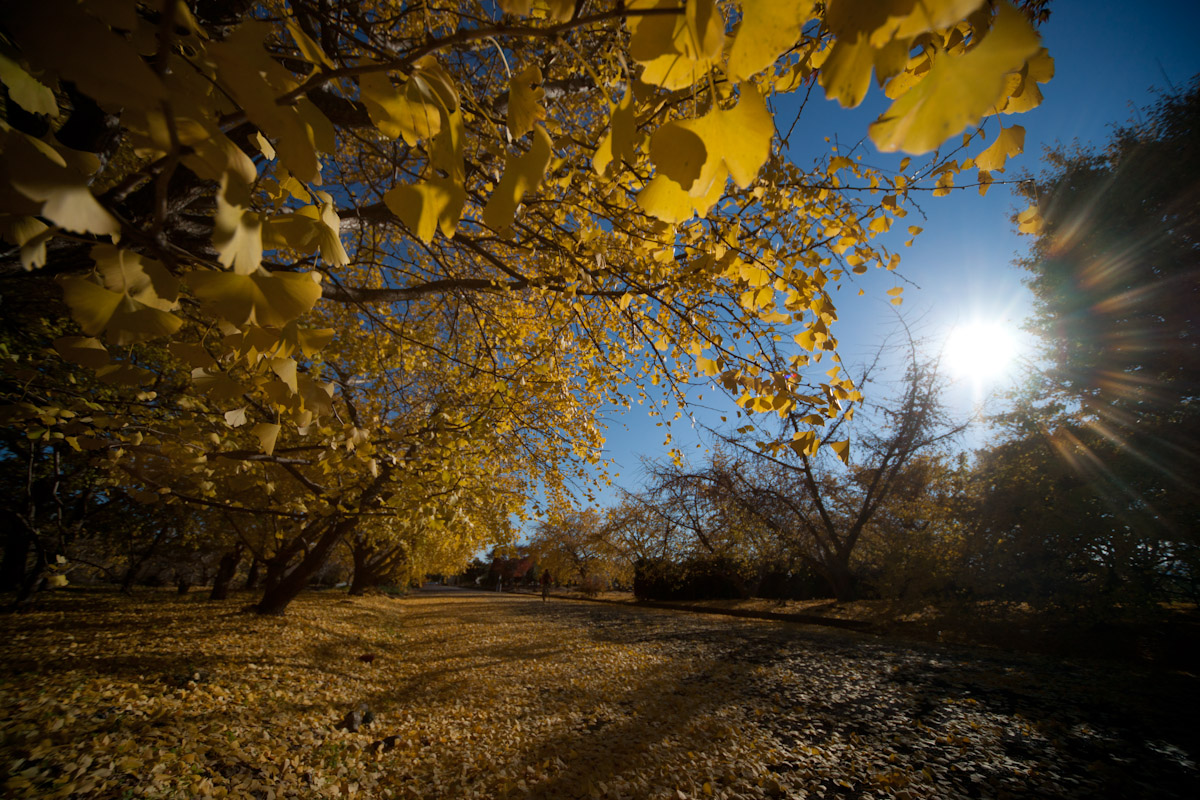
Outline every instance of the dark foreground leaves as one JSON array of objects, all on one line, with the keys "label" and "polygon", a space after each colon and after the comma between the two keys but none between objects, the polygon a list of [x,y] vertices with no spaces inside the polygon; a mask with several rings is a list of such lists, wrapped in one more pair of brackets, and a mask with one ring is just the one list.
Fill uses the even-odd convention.
[{"label": "dark foreground leaves", "polygon": [[[131,600],[100,594],[61,595],[39,612],[0,619],[0,761],[7,776],[4,797],[531,797],[537,798],[982,797],[1194,797],[1197,789],[1196,677],[1188,674],[909,644],[786,624],[466,592],[418,594],[402,600],[314,595],[301,600],[287,619],[262,619],[237,613],[237,603],[213,604],[163,594]],[[361,725],[343,724],[358,711]]]}]

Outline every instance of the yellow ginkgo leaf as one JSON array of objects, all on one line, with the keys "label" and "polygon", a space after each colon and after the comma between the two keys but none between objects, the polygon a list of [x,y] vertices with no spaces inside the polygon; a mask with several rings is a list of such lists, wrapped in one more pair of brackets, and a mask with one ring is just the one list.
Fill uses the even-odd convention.
[{"label": "yellow ginkgo leaf", "polygon": [[511,226],[518,206],[525,194],[539,186],[549,164],[552,143],[544,128],[539,125],[534,128],[533,144],[529,151],[517,157],[509,157],[501,180],[494,190],[483,212],[483,222],[493,229],[499,230]]},{"label": "yellow ginkgo leaf", "polygon": [[248,389],[222,372],[198,368],[192,371],[191,375],[193,387],[199,392],[206,395],[214,401],[220,403],[243,395]]},{"label": "yellow ginkgo leaf", "polygon": [[433,137],[441,130],[442,112],[432,87],[427,81],[415,76],[406,81],[401,92],[396,89],[387,75],[381,72],[373,72],[358,76],[361,98],[373,123],[382,133],[390,138],[403,138],[408,145],[414,146],[421,140]]},{"label": "yellow ginkgo leaf", "polygon": [[24,68],[4,54],[0,52],[0,80],[8,90],[9,96],[15,103],[28,112],[57,118],[59,112],[53,91],[28,73]]},{"label": "yellow ginkgo leaf", "polygon": [[627,88],[625,95],[619,104],[610,106],[610,115],[611,123],[607,132],[600,142],[593,158],[593,166],[598,174],[604,174],[612,162],[634,163],[636,156],[636,149],[641,138],[637,131],[632,89]]},{"label": "yellow ginkgo leaf", "polygon": [[466,200],[466,192],[460,184],[448,178],[436,177],[424,183],[415,185],[398,185],[389,190],[383,198],[386,205],[421,241],[430,242],[439,228],[448,239],[453,236]]},{"label": "yellow ginkgo leaf", "polygon": [[883,46],[886,42],[894,40],[907,40],[925,32],[947,28],[964,19],[982,5],[985,0],[904,0],[882,3],[877,0],[858,0],[859,3],[869,3],[887,10],[888,19],[871,32],[871,42],[876,46]]},{"label": "yellow ginkgo leaf", "polygon": [[90,255],[95,263],[95,270],[106,288],[117,293],[125,294],[142,304],[163,310],[174,308],[180,289],[179,281],[161,263],[130,250],[120,249],[111,245],[98,245],[91,248]]},{"label": "yellow ginkgo leaf", "polygon": [[220,263],[243,275],[249,274],[257,270],[261,264],[263,248],[262,216],[249,210],[249,187],[242,184],[239,178],[227,173],[216,196],[216,212],[214,216],[213,241]]},{"label": "yellow ginkgo leaf", "polygon": [[757,0],[743,5],[743,17],[731,50],[728,65],[728,74],[732,80],[745,80],[774,63],[778,57],[788,51],[799,40],[803,26],[812,16],[815,0]]},{"label": "yellow ginkgo leaf", "polygon": [[268,455],[272,455],[281,427],[279,424],[262,422],[255,425],[251,432],[258,438],[261,451]]},{"label": "yellow ginkgo leaf", "polygon": [[261,268],[257,273],[247,275],[211,270],[195,270],[187,276],[187,281],[196,296],[227,321],[236,325],[252,322],[264,326],[280,327],[310,310],[321,295],[321,287],[312,273],[269,272]]},{"label": "yellow ginkgo leaf", "polygon": [[850,444],[849,440],[828,442],[829,446],[843,463],[849,464],[850,448]]},{"label": "yellow ginkgo leaf", "polygon": [[109,353],[101,342],[97,339],[89,337],[59,337],[53,344],[56,351],[66,360],[82,366],[94,369],[104,366],[110,362]]},{"label": "yellow ginkgo leaf", "polygon": [[724,41],[724,19],[715,0],[688,0],[685,11],[686,35],[677,38],[677,46],[684,56],[693,60],[714,59],[720,55]]},{"label": "yellow ginkgo leaf", "polygon": [[723,194],[726,178],[731,176],[741,189],[749,186],[770,154],[770,145],[774,132],[773,120],[760,93],[751,84],[742,84],[739,102],[734,108],[727,110],[715,108],[700,119],[669,123],[658,130],[651,139],[650,152],[657,174],[638,196],[639,205],[664,222],[677,222],[689,219],[695,211],[704,215]]},{"label": "yellow ginkgo leaf", "polygon": [[507,114],[507,126],[513,138],[519,138],[532,131],[535,125],[546,117],[546,111],[543,105],[545,92],[540,86],[542,79],[541,70],[535,65],[530,65],[520,73],[512,77],[510,84]]},{"label": "yellow ginkgo leaf", "polygon": [[887,152],[899,150],[915,153],[931,151],[970,125],[978,123],[984,114],[997,110],[1003,102],[1006,76],[1024,66],[1026,60],[1040,49],[1040,41],[1032,26],[1019,11],[1008,2],[1002,2],[993,26],[978,46],[960,56],[943,54],[936,58],[927,76],[903,95],[870,127],[869,134],[880,150]]},{"label": "yellow ginkgo leaf", "polygon": [[697,214],[704,215],[719,201],[724,191],[725,179],[711,182],[708,193],[698,197],[694,196],[664,175],[655,175],[637,195],[637,202],[645,211],[665,223],[676,224],[687,221]]},{"label": "yellow ginkgo leaf", "polygon": [[91,280],[76,276],[63,276],[57,279],[63,291],[64,300],[71,312],[72,316],[86,334],[93,336],[106,330],[110,343],[120,345],[140,342],[175,333],[183,323],[181,319],[161,309],[145,304],[122,292],[110,290]]},{"label": "yellow ginkgo leaf", "polygon": [[818,75],[818,80],[825,90],[827,98],[836,100],[844,107],[855,107],[861,103],[869,87],[876,51],[870,44],[866,33],[860,32],[836,39]]},{"label": "yellow ginkgo leaf", "polygon": [[1025,129],[1019,125],[1014,125],[1007,128],[1002,128],[993,143],[980,153],[975,159],[976,166],[982,171],[1003,171],[1007,158],[1018,155],[1023,152],[1025,135]]},{"label": "yellow ginkgo leaf", "polygon": [[1044,226],[1044,220],[1036,206],[1031,205],[1019,214],[1017,218],[1019,232],[1023,234],[1036,234],[1040,233]]},{"label": "yellow ginkgo leaf", "polygon": [[146,109],[158,106],[167,96],[166,88],[156,73],[140,55],[130,39],[115,32],[87,11],[85,5],[68,0],[39,0],[35,2],[8,3],[4,9],[5,32],[10,41],[19,42],[22,53],[35,69],[44,64],[52,64],[54,72],[62,79],[72,81],[81,92],[105,107]]},{"label": "yellow ginkgo leaf", "polygon": [[216,366],[216,361],[202,345],[194,343],[178,342],[170,342],[167,349],[171,354],[185,362],[193,368],[207,368]]},{"label": "yellow ginkgo leaf", "polygon": [[298,349],[305,357],[310,357],[324,348],[333,339],[335,332],[332,328],[309,328],[301,327],[297,321],[292,321],[283,327],[280,337],[280,355],[290,355]]},{"label": "yellow ginkgo leaf", "polygon": [[713,0],[698,0],[684,5],[678,0],[630,0],[626,7],[635,11],[684,12],[670,13],[636,14],[629,17],[627,23],[631,31],[629,51],[631,57],[642,65],[641,81],[659,86],[672,91],[690,86],[704,78],[715,59],[719,58],[724,39],[724,20]]}]

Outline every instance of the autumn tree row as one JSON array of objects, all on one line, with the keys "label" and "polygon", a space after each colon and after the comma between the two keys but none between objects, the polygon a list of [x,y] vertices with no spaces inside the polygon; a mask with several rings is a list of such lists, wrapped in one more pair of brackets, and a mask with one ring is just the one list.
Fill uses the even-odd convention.
[{"label": "autumn tree row", "polygon": [[[659,414],[682,401],[689,379],[715,376],[750,413],[803,412],[804,428],[771,445],[815,452],[825,422],[861,395],[846,375],[809,368],[836,351],[834,288],[853,275],[900,263],[880,237],[906,216],[914,192],[950,193],[957,175],[971,174],[982,192],[1023,144],[1023,131],[1005,116],[1035,107],[1054,69],[1029,16],[1007,0],[777,1],[590,0],[233,2],[43,0],[0,8],[0,70],[5,112],[0,128],[0,280],[4,280],[3,459],[14,489],[6,568],[28,588],[69,555],[72,538],[106,525],[94,514],[127,502],[170,506],[162,520],[212,513],[183,536],[229,537],[282,566],[259,611],[279,614],[342,542],[378,536],[385,551],[417,529],[450,561],[503,534],[540,490],[555,503],[568,479],[591,480],[604,440],[597,409],[647,399]],[[814,83],[843,106],[859,105],[874,81],[892,101],[868,133],[879,149],[921,155],[878,169],[837,153],[808,169],[782,158],[773,106]],[[80,484],[75,504],[64,502],[68,482]]]}]

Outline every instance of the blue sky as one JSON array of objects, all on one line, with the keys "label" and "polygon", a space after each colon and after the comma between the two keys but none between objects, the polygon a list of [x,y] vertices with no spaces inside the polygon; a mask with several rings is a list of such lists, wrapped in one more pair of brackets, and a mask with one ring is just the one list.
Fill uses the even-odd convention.
[{"label": "blue sky", "polygon": [[[1126,123],[1156,98],[1152,90],[1184,86],[1200,69],[1200,0],[1133,4],[1111,0],[1058,0],[1051,4],[1052,17],[1041,29],[1044,44],[1055,59],[1056,77],[1042,88],[1045,100],[1040,109],[1004,120],[1026,127],[1025,155],[1011,161],[1006,177],[1039,170],[1043,148],[1075,141],[1102,146],[1114,124]],[[981,198],[975,189],[920,201],[927,219],[905,219],[926,229],[912,248],[902,248],[901,274],[911,283],[905,289],[904,317],[923,335],[938,341],[954,327],[979,318],[1002,320],[1018,328],[1029,311],[1029,297],[1021,282],[1023,274],[1012,262],[1026,251],[1026,240],[1016,235],[1010,214],[1026,205],[1000,185]],[[866,359],[897,327],[897,319],[884,292],[895,284],[894,276],[877,270],[835,298],[840,317],[837,332],[846,364]],[[824,136],[836,136],[844,148],[864,138],[867,126],[890,102],[876,89],[858,109],[845,110],[816,93],[792,138],[793,156],[803,166],[826,147]],[[640,458],[665,458],[664,434],[642,405],[629,412],[609,414],[608,450],[620,473],[617,483],[632,490],[640,487]],[[947,399],[961,415],[970,415],[981,395],[980,387],[960,380]],[[732,417],[734,404],[718,392],[704,391],[704,404],[724,410],[699,415],[713,423],[722,412]],[[674,443],[695,454],[699,440],[684,418],[673,426]],[[864,162],[895,163],[865,143]],[[791,123],[786,108],[778,108],[777,125]],[[981,428],[969,444],[983,441]],[[857,296],[860,285],[867,294]]]}]

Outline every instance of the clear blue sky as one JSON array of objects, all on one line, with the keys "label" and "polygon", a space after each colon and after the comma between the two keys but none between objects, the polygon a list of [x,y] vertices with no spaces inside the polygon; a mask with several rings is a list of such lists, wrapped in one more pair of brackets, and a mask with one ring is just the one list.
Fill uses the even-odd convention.
[{"label": "clear blue sky", "polygon": [[[1044,43],[1055,60],[1056,78],[1042,87],[1045,103],[1033,112],[1005,119],[1023,125],[1027,131],[1025,155],[1011,161],[1006,178],[1024,171],[1038,172],[1043,148],[1076,141],[1100,145],[1107,139],[1112,125],[1128,122],[1156,97],[1152,90],[1184,86],[1200,69],[1200,0],[1131,3],[1112,0],[1060,0],[1051,3],[1052,18],[1041,28]],[[934,339],[975,318],[1002,319],[1019,328],[1029,309],[1029,296],[1022,284],[1022,271],[1011,263],[1026,251],[1026,242],[1016,235],[1009,218],[1020,202],[1004,187],[993,187],[984,199],[973,189],[921,201],[926,220],[905,219],[926,229],[912,248],[902,249],[901,273],[911,284],[905,290],[904,316],[925,335]],[[896,283],[893,276],[878,270],[860,281],[867,294],[858,298],[856,285],[835,298],[840,317],[837,331],[844,361],[849,365],[870,355],[896,326],[896,318],[884,292]],[[803,166],[825,147],[824,136],[836,135],[845,148],[865,137],[867,125],[886,107],[887,99],[876,89],[859,109],[846,110],[816,94],[792,138],[794,158]],[[665,458],[664,433],[640,406],[627,413],[610,415],[607,447],[621,474],[617,482],[632,491],[640,487],[640,458]],[[673,425],[674,440],[687,453],[695,453],[698,440],[685,419]],[[732,417],[734,404],[718,392],[705,391],[704,405],[725,409],[701,416],[711,423],[723,412]],[[975,399],[973,389],[962,382],[948,399],[964,416],[971,412]],[[894,163],[866,143],[863,162]],[[779,124],[791,123],[786,108],[777,107]],[[614,496],[605,492],[602,503]]]}]

